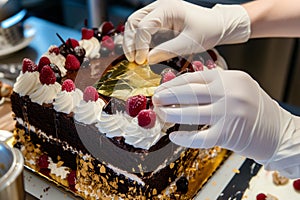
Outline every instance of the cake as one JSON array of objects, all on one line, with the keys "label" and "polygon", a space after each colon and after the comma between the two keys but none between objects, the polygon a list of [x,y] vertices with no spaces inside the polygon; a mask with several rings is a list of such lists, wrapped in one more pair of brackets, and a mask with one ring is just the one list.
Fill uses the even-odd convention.
[{"label": "cake", "polygon": [[221,164],[228,155],[228,151],[217,147],[209,149],[191,149],[178,146],[170,142],[168,134],[175,130],[204,129],[205,125],[194,126],[164,123],[155,113],[151,100],[155,88],[160,84],[188,71],[206,70],[210,69],[217,70],[218,66],[217,56],[213,51],[191,56],[192,60],[188,61],[182,57],[178,57],[153,66],[145,64],[140,66],[134,63],[128,62],[122,52],[122,25],[114,27],[110,22],[106,22],[96,29],[82,28],[82,39],[78,40],[70,38],[65,41],[58,35],[63,43],[59,46],[50,46],[37,64],[28,58],[23,59],[23,68],[15,83],[11,96],[12,108],[16,122],[14,133],[15,140],[14,146],[20,149],[24,155],[26,167],[47,179],[54,182],[65,189],[85,199],[191,199]]}]

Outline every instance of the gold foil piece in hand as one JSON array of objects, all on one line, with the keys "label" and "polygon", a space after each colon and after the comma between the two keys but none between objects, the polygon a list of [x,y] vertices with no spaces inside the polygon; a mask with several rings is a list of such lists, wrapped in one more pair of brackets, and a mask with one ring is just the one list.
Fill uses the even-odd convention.
[{"label": "gold foil piece in hand", "polygon": [[115,65],[108,69],[101,78],[97,84],[97,88],[99,93],[105,96],[118,98],[119,99],[126,100],[128,97],[140,94],[147,96],[151,96],[154,94],[154,90],[159,86],[161,80],[161,76],[153,72],[148,64],[138,65],[135,63],[125,60],[119,62]]}]

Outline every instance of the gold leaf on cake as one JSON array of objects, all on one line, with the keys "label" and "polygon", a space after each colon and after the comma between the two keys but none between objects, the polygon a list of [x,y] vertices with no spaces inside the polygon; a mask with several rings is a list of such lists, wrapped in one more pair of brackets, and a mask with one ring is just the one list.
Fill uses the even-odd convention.
[{"label": "gold leaf on cake", "polygon": [[138,65],[135,63],[124,60],[109,68],[106,72],[102,77],[97,84],[97,88],[99,93],[105,96],[118,98],[124,100],[131,96],[142,94],[146,96],[152,96],[156,87],[160,84],[161,76],[153,72],[148,64],[142,65]]}]

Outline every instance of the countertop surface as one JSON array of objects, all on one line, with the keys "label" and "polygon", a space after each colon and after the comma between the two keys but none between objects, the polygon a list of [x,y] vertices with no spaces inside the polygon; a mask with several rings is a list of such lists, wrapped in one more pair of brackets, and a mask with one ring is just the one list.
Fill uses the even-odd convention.
[{"label": "countertop surface", "polygon": [[[273,186],[269,179],[264,178],[266,173],[260,165],[251,160],[247,159],[233,153],[207,183],[195,198],[198,200],[211,200],[216,199],[220,200],[231,199],[255,199],[256,194],[265,190],[257,183],[261,181],[261,177],[263,177],[263,181],[268,181],[269,186],[265,188],[272,194],[272,190],[277,191],[277,186]],[[0,57],[0,72],[8,68],[10,69],[15,68],[9,73],[15,73],[12,75],[16,76],[19,72],[23,57],[27,57],[35,61],[37,61],[49,47],[51,45],[57,45],[62,44],[56,34],[59,33],[64,39],[71,38],[81,39],[81,35],[80,30],[75,30],[65,27],[34,17],[30,17],[25,21],[25,25],[32,27],[35,32],[35,34],[28,46],[14,53]],[[77,199],[73,195],[56,186],[40,177],[37,176],[29,170],[25,170],[24,174],[25,188],[27,193],[26,200],[39,199]],[[0,129],[8,130],[12,131],[14,127],[14,123],[11,110],[9,98],[4,104],[0,105]],[[280,190],[281,199],[288,199],[289,190]],[[294,191],[292,199],[300,199],[300,193],[295,193]],[[255,185],[259,185],[260,188],[258,189]],[[10,81],[14,81],[13,77]]]}]

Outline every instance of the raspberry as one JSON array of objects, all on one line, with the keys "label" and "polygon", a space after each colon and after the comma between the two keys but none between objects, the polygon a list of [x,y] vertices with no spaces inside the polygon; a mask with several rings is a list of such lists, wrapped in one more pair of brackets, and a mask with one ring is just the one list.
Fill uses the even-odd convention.
[{"label": "raspberry", "polygon": [[107,35],[113,32],[114,28],[114,24],[113,26],[112,22],[106,22],[108,21],[104,22],[103,23],[101,27],[102,27],[101,29],[102,35]]},{"label": "raspberry", "polygon": [[40,156],[37,162],[38,165],[40,169],[47,169],[49,164],[48,157],[46,154],[44,154]]},{"label": "raspberry", "polygon": [[211,69],[216,68],[216,65],[214,61],[209,59],[209,60],[206,61],[206,65],[208,69]]},{"label": "raspberry", "polygon": [[256,200],[266,200],[267,196],[265,194],[261,193],[260,193],[256,196]]},{"label": "raspberry", "polygon": [[102,39],[102,46],[105,47],[111,51],[114,50],[115,46],[114,42],[112,38],[108,36],[104,36]]},{"label": "raspberry", "polygon": [[74,91],[76,87],[75,86],[74,82],[70,79],[66,79],[62,84],[62,91],[66,91],[69,92]]},{"label": "raspberry", "polygon": [[88,86],[84,91],[83,98],[86,102],[91,101],[97,101],[99,97],[99,95],[97,91],[94,87],[90,86]]},{"label": "raspberry", "polygon": [[38,65],[38,71],[40,72],[43,67],[43,66],[48,65],[52,64],[51,63],[48,57],[43,56],[43,57],[40,58]]},{"label": "raspberry", "polygon": [[144,128],[150,129],[150,128],[154,127],[156,119],[156,114],[153,110],[147,109],[149,110],[144,109],[146,110],[141,110],[138,114],[137,119],[138,117],[138,122],[139,126],[140,126]]},{"label": "raspberry", "polygon": [[80,63],[76,56],[72,54],[68,54],[66,58],[65,64],[65,68],[68,70],[74,70],[74,71],[79,69],[80,67]]},{"label": "raspberry", "polygon": [[45,65],[41,70],[39,79],[42,84],[48,84],[46,85],[54,84],[56,82],[56,78],[55,74],[49,65]]},{"label": "raspberry", "polygon": [[126,111],[128,115],[132,117],[136,117],[141,110],[146,109],[147,103],[147,98],[143,95],[137,95],[135,96],[129,97],[126,102]]},{"label": "raspberry", "polygon": [[38,70],[38,66],[31,60],[27,58],[24,58],[22,64],[22,71],[23,73],[28,72],[33,72]]},{"label": "raspberry", "polygon": [[58,47],[51,47],[53,48],[49,49],[49,53],[55,53],[57,56],[60,52],[60,51]]},{"label": "raspberry", "polygon": [[70,38],[66,41],[66,44],[70,47],[75,48],[75,47],[79,46],[79,43],[76,39]]},{"label": "raspberry", "polygon": [[76,170],[73,170],[68,174],[67,179],[67,180],[70,186],[74,186],[76,183]]},{"label": "raspberry", "polygon": [[92,38],[94,35],[94,30],[85,28],[84,26],[81,30],[82,35],[82,39],[87,39],[87,40]]},{"label": "raspberry", "polygon": [[203,71],[204,69],[203,63],[200,61],[193,61],[192,64],[193,70],[196,71]]},{"label": "raspberry", "polygon": [[295,190],[300,191],[300,179],[295,180],[293,182],[293,186]]},{"label": "raspberry", "polygon": [[176,71],[174,69],[170,68],[166,68],[161,72],[162,80],[161,78],[161,83],[163,83],[171,80],[176,77]]},{"label": "raspberry", "polygon": [[119,33],[123,33],[125,29],[125,28],[124,24],[119,24],[116,28],[116,32]]}]

